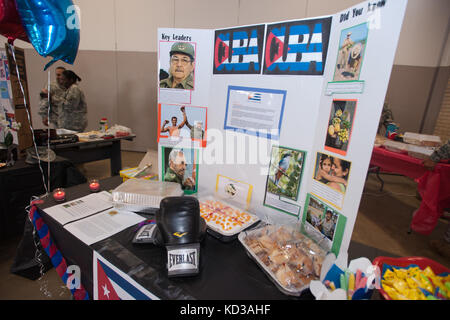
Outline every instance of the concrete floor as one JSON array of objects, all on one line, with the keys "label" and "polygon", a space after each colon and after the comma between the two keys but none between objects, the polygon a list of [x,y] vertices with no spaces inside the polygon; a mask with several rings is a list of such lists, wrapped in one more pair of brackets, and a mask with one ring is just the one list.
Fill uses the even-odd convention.
[{"label": "concrete floor", "polygon": [[[412,213],[420,205],[420,201],[416,198],[416,183],[410,179],[402,176],[382,175],[385,182],[384,190],[380,191],[380,184],[372,173],[367,179],[361,201],[358,215],[351,240],[386,251],[398,256],[421,256],[430,258],[450,268],[450,261],[432,251],[428,245],[429,240],[442,237],[448,225],[448,220],[439,220],[438,225],[430,236],[425,236],[415,233],[407,234]],[[51,269],[39,279],[34,281],[9,273],[14,258],[16,249],[21,237],[19,236],[0,243],[0,299],[14,300],[18,299],[27,300],[67,300],[71,299],[70,291],[64,286],[55,269]],[[85,164],[84,168],[87,178],[105,178],[109,176],[110,169],[109,161],[105,160]],[[122,156],[123,168],[137,166],[145,153],[123,151]],[[157,169],[157,151],[152,151],[153,164]]]}]

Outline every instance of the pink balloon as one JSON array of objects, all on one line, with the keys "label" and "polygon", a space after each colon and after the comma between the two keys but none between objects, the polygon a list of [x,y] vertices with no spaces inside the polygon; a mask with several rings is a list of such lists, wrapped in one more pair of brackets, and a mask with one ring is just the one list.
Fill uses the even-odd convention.
[{"label": "pink balloon", "polygon": [[12,44],[16,38],[28,42],[30,42],[23,26],[19,15],[17,11],[15,0],[0,0],[0,34],[8,38],[8,42]]}]

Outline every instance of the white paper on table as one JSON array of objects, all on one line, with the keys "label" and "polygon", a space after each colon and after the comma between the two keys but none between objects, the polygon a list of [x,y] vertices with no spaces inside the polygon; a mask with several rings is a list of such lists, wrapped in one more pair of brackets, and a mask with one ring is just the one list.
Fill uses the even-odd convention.
[{"label": "white paper on table", "polygon": [[65,202],[61,204],[45,209],[46,213],[58,222],[63,225],[89,216],[103,211],[112,208],[113,206],[111,199],[111,195],[107,191],[103,191],[99,193],[94,193],[87,196],[70,201]]},{"label": "white paper on table", "polygon": [[89,245],[102,240],[111,236],[129,227],[139,223],[145,220],[145,218],[135,213],[122,210],[110,209],[81,220],[76,221],[66,225],[64,228],[86,244]]}]

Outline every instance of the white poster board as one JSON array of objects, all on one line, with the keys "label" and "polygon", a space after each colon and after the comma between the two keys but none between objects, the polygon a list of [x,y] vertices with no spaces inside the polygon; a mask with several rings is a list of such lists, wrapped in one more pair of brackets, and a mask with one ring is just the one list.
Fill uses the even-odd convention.
[{"label": "white poster board", "polygon": [[[339,162],[346,161],[350,166],[345,191],[341,192],[315,180],[311,171],[307,181],[306,192],[332,211],[334,216],[346,221],[344,228],[339,236],[341,241],[340,252],[347,252],[356,219],[370,161],[377,129],[389,81],[398,41],[407,4],[407,0],[395,1],[364,2],[334,15],[329,50],[329,58],[325,68],[323,89],[319,109],[313,147],[310,158],[311,168],[316,167],[317,153],[328,154]],[[344,148],[340,145],[330,148],[326,146],[329,135],[330,118],[336,117],[336,100],[346,100],[344,112],[348,109],[348,118],[352,118],[348,130],[349,144]],[[343,45],[347,37],[351,39],[348,43],[348,58],[343,58]],[[340,68],[336,65],[345,60],[346,65]],[[303,213],[302,219],[306,221],[307,209]],[[328,89],[333,86],[333,90]],[[324,210],[326,216],[327,209]]]},{"label": "white poster board", "polygon": [[[368,1],[330,16],[212,30],[158,29],[159,39],[164,39],[164,35],[181,34],[191,37],[189,41],[196,42],[197,51],[204,50],[203,60],[196,59],[195,87],[191,93],[191,106],[207,106],[207,145],[181,144],[183,148],[195,148],[198,152],[197,162],[185,171],[195,172],[196,192],[215,191],[218,174],[251,185],[250,210],[270,222],[294,224],[300,221],[306,231],[336,254],[347,251],[356,218],[380,116],[385,97],[406,6],[407,0],[373,2]],[[168,163],[162,163],[161,149],[168,148],[166,141],[160,141],[160,173],[164,173]],[[324,159],[326,171],[318,173],[318,169]],[[169,99],[159,92],[159,101]],[[176,91],[172,99],[179,99],[180,95]]]}]

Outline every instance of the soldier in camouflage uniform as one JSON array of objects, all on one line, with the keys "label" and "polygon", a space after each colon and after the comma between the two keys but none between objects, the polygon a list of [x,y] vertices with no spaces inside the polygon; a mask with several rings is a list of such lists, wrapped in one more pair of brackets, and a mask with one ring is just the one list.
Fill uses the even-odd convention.
[{"label": "soldier in camouflage uniform", "polygon": [[429,170],[433,170],[436,164],[442,160],[445,160],[450,159],[450,140],[447,141],[447,142],[438,149],[433,152],[430,157],[431,158],[428,158],[423,161],[423,165]]},{"label": "soldier in camouflage uniform", "polygon": [[186,121],[186,126],[190,129],[190,133],[191,139],[198,140],[203,140],[204,138],[204,130],[202,129],[202,125],[203,125],[201,121],[195,121],[194,126],[190,125],[188,121]]},{"label": "soldier in camouflage uniform", "polygon": [[382,114],[381,115],[379,124],[378,129],[378,133],[381,134],[381,128],[384,127],[386,131],[388,125],[394,121],[393,113],[392,112],[390,108],[388,103],[385,102],[383,106]]},{"label": "soldier in camouflage uniform", "polygon": [[48,113],[49,104],[48,97],[48,92],[47,88],[43,89],[40,94],[39,109],[38,114],[42,117],[42,121],[45,126],[54,125],[52,126],[57,127],[58,123],[58,106],[54,102],[55,99],[60,100],[65,93],[66,89],[63,85],[63,81],[62,74],[66,69],[63,67],[57,67],[55,71],[56,78],[56,82],[52,82],[50,85],[50,119],[48,119],[49,114]]},{"label": "soldier in camouflage uniform", "polygon": [[83,92],[76,83],[82,80],[73,71],[67,70],[63,72],[63,82],[66,89],[65,93],[60,97],[54,97],[55,103],[58,107],[58,115],[57,128],[62,128],[79,132],[83,132],[87,126],[87,106],[85,97]]},{"label": "soldier in camouflage uniform", "polygon": [[195,186],[195,183],[191,177],[187,178],[184,182],[184,176],[186,168],[186,160],[183,151],[180,149],[173,148],[169,155],[169,167],[166,171],[164,177],[164,181],[173,182],[179,183],[182,187],[183,190],[194,190]]},{"label": "soldier in camouflage uniform", "polygon": [[193,76],[193,72],[195,67],[194,62],[195,58],[195,52],[193,47],[190,43],[184,42],[176,42],[172,47],[170,53],[170,60],[169,77],[165,79],[160,81],[160,88],[167,88],[186,89],[190,90],[194,89]]}]

